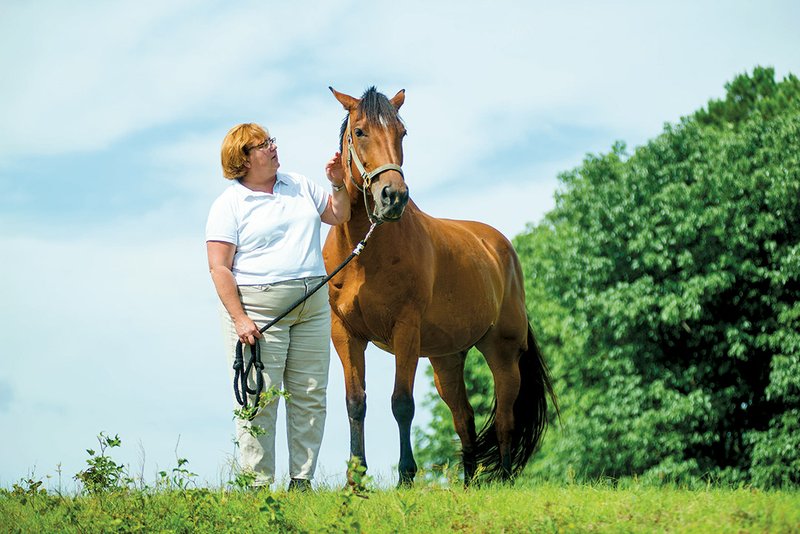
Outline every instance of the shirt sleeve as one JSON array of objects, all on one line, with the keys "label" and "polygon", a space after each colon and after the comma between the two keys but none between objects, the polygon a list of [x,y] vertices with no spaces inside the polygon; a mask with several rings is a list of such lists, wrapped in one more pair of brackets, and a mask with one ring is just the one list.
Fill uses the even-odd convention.
[{"label": "shirt sleeve", "polygon": [[226,197],[229,195],[221,195],[212,205],[209,214],[206,226],[206,241],[220,241],[229,243],[238,246],[238,227],[236,218],[232,203]]},{"label": "shirt sleeve", "polygon": [[315,182],[304,177],[307,189],[308,189],[311,200],[320,215],[324,212],[327,207],[330,194],[327,190],[322,187]]}]

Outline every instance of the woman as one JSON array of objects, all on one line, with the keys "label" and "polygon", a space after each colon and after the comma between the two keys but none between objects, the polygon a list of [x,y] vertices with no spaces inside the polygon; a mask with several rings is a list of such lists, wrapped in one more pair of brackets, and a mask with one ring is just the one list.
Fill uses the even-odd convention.
[{"label": "woman", "polygon": [[[246,345],[261,344],[265,391],[272,386],[285,389],[291,396],[286,403],[291,489],[308,489],[314,474],[324,427],[330,350],[330,314],[326,287],[320,290],[262,335],[258,328],[282,312],[323,278],[325,271],[320,247],[320,221],[334,226],[350,219],[350,200],[344,185],[344,173],[338,151],[324,168],[332,187],[332,194],[298,173],[278,173],[279,163],[275,140],[258,124],[242,124],[230,129],[222,143],[221,160],[224,177],[234,181],[211,206],[206,229],[207,254],[212,279],[223,307],[221,311],[228,359],[231,366],[237,339]],[[277,402],[271,402],[252,421],[236,420],[241,467],[255,475],[254,486],[270,485],[275,475],[275,437]],[[267,431],[261,435],[248,429],[255,425]]]}]

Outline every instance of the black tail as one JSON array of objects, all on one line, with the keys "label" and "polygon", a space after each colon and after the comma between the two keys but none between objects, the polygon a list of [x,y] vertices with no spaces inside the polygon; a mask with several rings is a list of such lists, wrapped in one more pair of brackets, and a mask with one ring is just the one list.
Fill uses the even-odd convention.
[{"label": "black tail", "polygon": [[[523,469],[540,444],[547,427],[547,401],[548,397],[552,400],[554,409],[559,413],[556,397],[552,387],[548,370],[530,326],[528,330],[528,349],[521,354],[519,362],[520,378],[520,390],[513,409],[515,425],[511,448],[511,477],[516,477]],[[503,479],[507,474],[503,470],[495,427],[496,399],[490,415],[476,438],[475,453],[476,465],[483,466],[483,470],[478,476],[489,481]]]}]

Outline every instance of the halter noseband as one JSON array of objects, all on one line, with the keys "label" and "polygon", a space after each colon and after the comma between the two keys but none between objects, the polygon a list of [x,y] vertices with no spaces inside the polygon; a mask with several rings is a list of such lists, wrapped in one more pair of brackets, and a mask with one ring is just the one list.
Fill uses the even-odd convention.
[{"label": "halter noseband", "polygon": [[367,196],[368,191],[371,187],[373,179],[382,173],[389,170],[394,170],[404,177],[402,169],[400,165],[389,163],[378,167],[368,172],[360,160],[353,144],[349,115],[348,117],[347,132],[348,151],[347,160],[347,167],[349,171],[352,162],[354,162],[363,182],[363,186],[359,185],[354,179],[351,171],[350,176],[350,180],[363,195],[365,208],[368,217],[371,223],[379,223],[383,221],[375,219],[374,221],[372,215],[369,210]]}]

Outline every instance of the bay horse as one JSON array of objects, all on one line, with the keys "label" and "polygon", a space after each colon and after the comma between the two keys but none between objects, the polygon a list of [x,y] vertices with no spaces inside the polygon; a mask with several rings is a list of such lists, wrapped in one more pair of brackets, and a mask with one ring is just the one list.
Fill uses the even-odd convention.
[{"label": "bay horse", "polygon": [[[465,485],[477,475],[486,480],[509,480],[519,474],[540,442],[547,425],[547,397],[558,410],[548,372],[526,316],[523,276],[520,263],[511,243],[497,230],[479,222],[437,219],[421,211],[410,198],[402,170],[404,126],[397,112],[406,98],[403,89],[390,99],[371,87],[358,99],[329,88],[347,112],[340,131],[340,150],[351,202],[351,220],[330,230],[322,252],[329,273],[351,253],[375,222],[379,224],[364,251],[328,285],[332,315],[332,340],[343,366],[350,431],[350,451],[366,468],[364,425],[366,410],[365,351],[368,342],[395,355],[395,377],[391,408],[400,433],[399,485],[412,484],[417,468],[411,445],[411,425],[414,414],[413,386],[419,357],[429,357],[437,390],[452,413],[455,429],[461,441]],[[473,410],[469,402],[463,374],[467,351],[474,346],[483,354],[494,379],[495,405],[481,433],[476,433]]]}]

